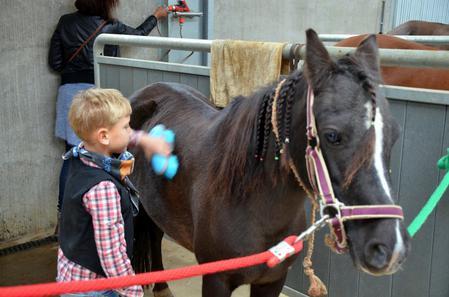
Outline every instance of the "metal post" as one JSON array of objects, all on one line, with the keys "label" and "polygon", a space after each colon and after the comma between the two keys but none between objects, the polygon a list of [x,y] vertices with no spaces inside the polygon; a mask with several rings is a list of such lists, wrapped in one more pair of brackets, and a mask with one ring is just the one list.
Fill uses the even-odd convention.
[{"label": "metal post", "polygon": [[175,17],[189,17],[187,18],[199,17],[203,16],[203,13],[201,12],[174,12],[173,15]]},{"label": "metal post", "polygon": [[383,32],[384,19],[385,5],[385,1],[382,1],[381,11],[380,24],[379,33],[382,34]]}]

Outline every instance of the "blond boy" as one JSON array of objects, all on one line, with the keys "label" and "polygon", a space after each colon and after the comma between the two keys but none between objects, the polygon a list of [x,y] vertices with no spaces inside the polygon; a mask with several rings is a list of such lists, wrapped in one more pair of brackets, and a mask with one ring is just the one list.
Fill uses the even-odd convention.
[{"label": "blond boy", "polygon": [[[128,146],[139,145],[148,157],[155,153],[170,155],[170,147],[162,139],[149,137],[144,131],[135,132],[129,127],[131,107],[128,101],[119,91],[111,89],[89,89],[75,96],[69,112],[69,121],[74,131],[82,141],[80,145],[67,152],[64,158],[69,160],[70,166],[63,199],[59,235],[60,247],[58,253],[58,282],[121,276],[134,274],[130,261],[133,243],[133,218],[138,210],[137,192],[127,176],[132,172],[134,157],[126,150]],[[143,296],[142,286],[134,286],[114,291],[93,292],[63,295],[64,296]]]}]

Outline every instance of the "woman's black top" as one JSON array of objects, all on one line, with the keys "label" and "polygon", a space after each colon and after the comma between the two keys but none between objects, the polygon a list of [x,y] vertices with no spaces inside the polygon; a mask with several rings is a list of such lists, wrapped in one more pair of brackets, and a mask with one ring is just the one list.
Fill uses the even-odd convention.
[{"label": "woman's black top", "polygon": [[[54,70],[60,72],[61,76],[61,85],[68,83],[94,83],[93,58],[93,51],[94,37],[88,43],[71,62],[67,62],[71,56],[89,37],[101,24],[103,20],[100,16],[83,15],[79,12],[69,14],[63,15],[60,19],[56,29],[52,36],[49,53],[49,65]],[[148,35],[153,28],[157,25],[157,18],[151,14],[142,24],[136,28],[131,27],[117,20],[108,21],[106,25],[96,34],[105,33],[136,35]],[[106,45],[103,53],[108,56],[119,56],[119,48],[116,46]]]}]

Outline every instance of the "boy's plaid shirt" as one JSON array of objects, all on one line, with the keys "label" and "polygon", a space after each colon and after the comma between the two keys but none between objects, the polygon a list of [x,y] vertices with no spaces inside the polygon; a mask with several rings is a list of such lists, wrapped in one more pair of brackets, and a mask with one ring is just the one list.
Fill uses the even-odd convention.
[{"label": "boy's plaid shirt", "polygon": [[[131,263],[126,253],[126,242],[124,236],[124,222],[121,213],[120,195],[114,183],[110,181],[103,181],[90,189],[83,197],[83,204],[86,210],[92,217],[95,240],[99,257],[104,271],[108,277],[112,277],[130,275],[134,275]],[[71,261],[65,257],[60,247],[58,250],[57,281],[60,282],[97,279],[103,277]],[[122,296],[139,297],[144,295],[143,290],[141,286],[133,286],[127,288],[115,290]],[[137,143],[141,135],[141,131],[133,133],[131,144]],[[81,158],[82,162],[89,166],[98,167],[97,165]]]}]

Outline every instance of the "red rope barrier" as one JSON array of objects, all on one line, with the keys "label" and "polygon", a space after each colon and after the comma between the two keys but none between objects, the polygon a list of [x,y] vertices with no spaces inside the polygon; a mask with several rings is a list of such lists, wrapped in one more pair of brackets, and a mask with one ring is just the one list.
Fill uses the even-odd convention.
[{"label": "red rope barrier", "polygon": [[270,267],[277,265],[286,258],[301,251],[303,247],[303,242],[299,241],[295,244],[296,236],[291,236],[282,241],[294,249],[280,258],[277,252],[267,251],[248,256],[218,261],[185,267],[169,270],[145,273],[129,276],[82,281],[78,281],[57,283],[50,283],[20,286],[6,287],[0,288],[0,297],[33,297],[59,295],[67,293],[86,292],[121,288],[136,285],[144,285],[171,281],[203,275],[238,269],[265,263]]}]

